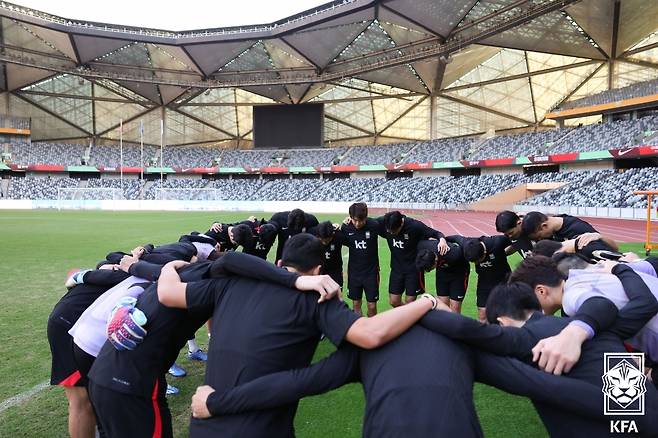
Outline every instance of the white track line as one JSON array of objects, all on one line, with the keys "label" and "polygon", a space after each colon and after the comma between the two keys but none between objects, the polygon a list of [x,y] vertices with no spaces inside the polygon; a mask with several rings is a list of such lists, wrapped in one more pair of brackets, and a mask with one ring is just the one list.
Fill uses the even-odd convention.
[{"label": "white track line", "polygon": [[23,403],[50,386],[48,379],[23,392],[7,399],[0,403],[0,413],[1,413],[10,408],[19,404]]},{"label": "white track line", "polygon": [[623,238],[627,238],[638,239],[643,241],[645,237],[645,233],[639,231],[633,230],[627,230],[625,231],[619,227],[607,225],[603,225],[599,223],[599,224],[592,225],[597,229],[602,230],[604,235],[608,233],[612,234],[616,234],[618,236]]}]

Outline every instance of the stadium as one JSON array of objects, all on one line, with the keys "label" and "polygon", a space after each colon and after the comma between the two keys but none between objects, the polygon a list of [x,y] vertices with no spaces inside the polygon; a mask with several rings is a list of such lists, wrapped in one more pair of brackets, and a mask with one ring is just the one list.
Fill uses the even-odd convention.
[{"label": "stadium", "polygon": [[[638,0],[337,0],[308,9],[261,24],[177,31],[80,19],[0,1],[0,221],[3,230],[0,334],[5,341],[0,348],[0,436],[53,437],[74,435],[67,421],[69,409],[63,389],[52,383],[49,315],[67,291],[64,283],[72,269],[90,269],[107,254],[146,244],[165,245],[217,223],[235,226],[253,215],[261,227],[279,213],[299,210],[340,225],[356,203],[367,203],[370,218],[382,217],[378,314],[404,309],[388,299],[396,248],[386,244],[391,212],[402,211],[407,222],[421,223],[445,236],[502,236],[497,213],[568,215],[584,219],[603,242],[613,241],[614,252],[650,256],[656,247],[658,176],[658,2]],[[364,406],[369,402],[358,382],[326,393],[302,398],[294,418],[295,434],[301,437],[365,436]],[[484,437],[549,436],[552,430],[530,400],[475,382],[472,396]],[[190,361],[184,347],[176,361],[188,372],[185,378],[166,377],[180,392],[167,397],[174,436],[189,436],[192,394],[204,383],[205,361]],[[467,259],[470,275],[461,313],[477,320],[481,305],[477,292],[479,262]],[[326,339],[318,344],[313,363],[330,356],[337,348]],[[195,333],[201,349],[209,351],[208,329],[202,327]],[[425,291],[437,296],[436,275],[427,273]],[[512,270],[526,257],[521,251],[507,256]],[[346,273],[351,249],[345,243],[339,257]],[[427,373],[441,373],[441,364],[427,364]],[[279,260],[281,253],[265,252],[268,261]],[[352,308],[346,275],[345,302]],[[283,220],[279,233],[291,226]]]}]

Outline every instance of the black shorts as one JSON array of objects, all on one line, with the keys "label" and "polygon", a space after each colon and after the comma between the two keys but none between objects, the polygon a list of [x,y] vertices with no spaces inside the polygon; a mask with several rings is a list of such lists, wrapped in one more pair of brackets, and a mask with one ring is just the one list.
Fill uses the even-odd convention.
[{"label": "black shorts", "polygon": [[461,273],[445,273],[437,270],[436,275],[436,295],[445,297],[449,296],[451,300],[462,302],[467,292],[470,273],[470,267]]},{"label": "black shorts", "polygon": [[404,273],[391,270],[389,278],[389,294],[397,295],[401,295],[406,292],[406,296],[417,296],[425,292],[424,273],[418,271],[409,273]]},{"label": "black shorts", "polygon": [[342,289],[344,282],[343,275],[343,271],[338,271],[340,272],[326,272],[325,274],[330,276],[341,288]]},{"label": "black shorts", "polygon": [[50,347],[52,360],[51,365],[51,373],[50,384],[68,387],[84,387],[87,383],[86,377],[80,372],[74,357],[73,347],[74,345],[72,336],[69,335],[68,331],[70,327],[65,326],[49,319],[47,327],[47,334]]},{"label": "black shorts", "polygon": [[83,350],[77,344],[73,343],[73,349],[74,359],[77,367],[83,377],[86,378],[96,358]]},{"label": "black shorts", "polygon": [[348,299],[360,301],[365,291],[366,301],[368,302],[377,302],[379,298],[379,284],[380,280],[379,273],[379,269],[369,274],[356,276],[348,274]]},{"label": "black shorts", "polygon": [[166,385],[159,382],[154,389],[154,392],[150,398],[126,394],[108,389],[90,381],[88,388],[90,398],[100,427],[106,436],[128,438],[157,437],[169,438],[173,437],[171,414],[165,397]]},{"label": "black shorts", "polygon": [[505,283],[510,273],[508,271],[507,273],[496,275],[492,277],[484,277],[481,275],[478,276],[478,282],[476,290],[477,296],[477,307],[485,308],[490,292],[497,286]]}]

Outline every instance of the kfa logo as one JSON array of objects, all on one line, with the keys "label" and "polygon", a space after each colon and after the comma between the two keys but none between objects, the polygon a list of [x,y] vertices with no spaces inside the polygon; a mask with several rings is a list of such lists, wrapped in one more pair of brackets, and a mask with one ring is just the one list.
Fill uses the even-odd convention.
[{"label": "kfa logo", "polygon": [[264,245],[260,242],[257,242],[255,246],[255,249],[260,250],[264,250],[266,249]]},{"label": "kfa logo", "polygon": [[404,241],[400,240],[397,240],[393,239],[392,246],[395,248],[404,249]]},{"label": "kfa logo", "polygon": [[325,259],[328,260],[331,258],[331,252],[327,251],[325,253]]},{"label": "kfa logo", "polygon": [[355,248],[358,249],[366,249],[366,241],[364,240],[360,240],[362,241],[355,241]]},{"label": "kfa logo", "polygon": [[[644,415],[645,409],[646,377],[643,373],[644,367],[644,353],[604,353],[604,373],[602,377],[603,384],[602,391],[604,395],[604,415],[620,416],[625,415]],[[637,425],[634,420],[610,420],[610,433],[626,433],[633,432],[638,433]]]}]

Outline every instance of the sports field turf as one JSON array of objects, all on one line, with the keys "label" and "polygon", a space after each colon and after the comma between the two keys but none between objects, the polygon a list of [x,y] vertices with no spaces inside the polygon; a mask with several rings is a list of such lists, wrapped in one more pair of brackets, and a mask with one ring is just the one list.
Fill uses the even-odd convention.
[{"label": "sports field turf", "polygon": [[[213,220],[229,222],[247,217],[246,213],[146,212],[0,211],[0,228],[2,235],[0,246],[0,431],[0,437],[67,437],[66,400],[62,389],[49,387],[7,410],[3,408],[7,399],[25,392],[48,380],[50,371],[50,353],[46,336],[47,318],[54,305],[65,292],[63,284],[67,270],[76,267],[92,267],[110,251],[121,250],[127,251],[139,244],[148,243],[160,244],[176,241],[180,235],[193,230],[204,231]],[[299,437],[360,437],[364,401],[360,385],[350,385],[327,394],[306,399],[301,402],[296,419],[296,430]],[[527,437],[547,436],[529,401],[477,384],[474,397],[486,437],[522,436]],[[174,432],[177,437],[187,436],[190,398],[196,387],[202,383],[204,365],[190,362],[182,353],[179,362],[188,372],[188,376],[182,379],[168,378],[169,382],[180,388],[181,394],[169,398],[174,424]],[[380,311],[388,308],[387,293],[389,254],[385,241],[380,240],[380,260],[382,271]],[[464,314],[475,316],[475,277],[473,273],[464,305]],[[334,348],[328,341],[323,341],[317,351],[316,360],[330,354]],[[641,244],[624,244],[621,249],[642,254]],[[427,373],[442,373],[441,364],[427,364]],[[434,292],[434,273],[426,276],[428,291]],[[207,339],[205,328],[199,331],[198,339],[205,347]],[[342,216],[318,215],[320,219],[341,220]],[[512,265],[519,260],[514,256]]]}]

